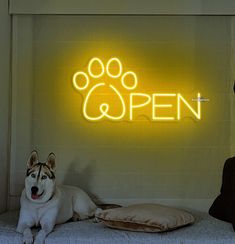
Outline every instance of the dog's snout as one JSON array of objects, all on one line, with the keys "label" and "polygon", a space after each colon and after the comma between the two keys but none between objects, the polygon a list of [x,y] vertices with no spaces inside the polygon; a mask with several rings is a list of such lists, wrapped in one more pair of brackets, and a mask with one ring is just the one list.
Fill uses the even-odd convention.
[{"label": "dog's snout", "polygon": [[31,193],[34,194],[36,194],[38,191],[38,187],[34,186],[31,188]]}]

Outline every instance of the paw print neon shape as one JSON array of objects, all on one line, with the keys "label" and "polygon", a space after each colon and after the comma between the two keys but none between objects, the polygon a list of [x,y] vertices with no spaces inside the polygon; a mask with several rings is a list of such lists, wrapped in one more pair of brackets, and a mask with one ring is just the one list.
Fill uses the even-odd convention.
[{"label": "paw print neon shape", "polygon": [[[133,90],[137,87],[138,81],[136,74],[132,71],[128,71],[123,74],[123,69],[121,61],[116,57],[109,59],[105,66],[101,59],[94,57],[89,61],[88,66],[88,70],[87,68],[88,73],[81,71],[76,72],[73,76],[73,84],[75,88],[79,91],[85,90],[89,87],[90,83],[90,78],[99,79],[105,75],[105,74],[109,77],[115,79],[120,79],[122,85],[125,89],[129,90]],[[122,107],[122,113],[116,116],[109,114],[110,106],[108,103],[102,103],[99,107],[100,115],[96,117],[91,117],[93,116],[88,115],[87,108],[91,94],[99,87],[106,86],[105,82],[98,82],[90,88],[85,98],[83,106],[83,114],[85,118],[92,121],[96,121],[105,118],[116,121],[117,120],[121,120],[125,115],[126,111],[126,107],[125,102],[121,94],[116,87],[111,84],[108,85],[117,95],[119,97]],[[94,73],[92,70],[95,62],[100,66],[101,70],[99,73]],[[116,73],[111,72],[110,66],[115,62],[118,67],[118,72]],[[132,85],[127,84],[125,80],[129,77],[132,81]],[[83,85],[80,85],[82,78],[86,80]]]}]

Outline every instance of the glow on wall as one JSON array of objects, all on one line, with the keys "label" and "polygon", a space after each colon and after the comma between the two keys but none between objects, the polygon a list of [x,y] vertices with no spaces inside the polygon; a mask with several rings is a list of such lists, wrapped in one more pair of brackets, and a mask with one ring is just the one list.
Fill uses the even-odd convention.
[{"label": "glow on wall", "polygon": [[[114,121],[124,121],[122,120],[134,121],[136,117],[134,116],[146,106],[150,106],[150,110],[145,114],[141,113],[153,121],[180,121],[184,116],[182,109],[184,107],[190,112],[190,116],[196,120],[200,120],[202,115],[201,110],[201,103],[208,100],[201,97],[200,91],[196,93],[196,98],[192,98],[190,103],[180,92],[174,93],[159,93],[155,92],[150,93],[137,91],[138,81],[136,73],[130,70],[124,71],[121,61],[117,57],[110,58],[105,65],[99,57],[94,57],[88,62],[87,72],[81,71],[76,72],[73,76],[73,85],[78,92],[87,91],[82,107],[83,116],[90,121],[99,121],[104,119]],[[99,114],[94,116],[94,115],[89,114],[88,109],[91,95],[96,95],[97,90],[108,86],[119,100],[121,108],[118,112],[114,114],[110,112],[111,105],[110,104],[111,101],[96,103],[95,106],[98,107]],[[124,90],[122,93],[116,86],[117,82],[119,82]],[[112,83],[109,84],[105,82],[105,76],[111,79]],[[175,112],[169,110],[175,106]],[[191,105],[196,102],[196,107]],[[113,66],[117,67],[114,72]],[[164,102],[160,101],[163,97]]]}]

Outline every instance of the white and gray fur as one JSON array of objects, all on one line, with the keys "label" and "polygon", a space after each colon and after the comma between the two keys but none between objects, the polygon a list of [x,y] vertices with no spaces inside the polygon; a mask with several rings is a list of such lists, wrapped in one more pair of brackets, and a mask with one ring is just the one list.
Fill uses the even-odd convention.
[{"label": "white and gray fur", "polygon": [[[20,201],[21,205],[20,214],[17,229],[17,231],[23,234],[23,242],[27,244],[43,244],[47,235],[53,230],[54,225],[64,223],[75,216],[80,220],[88,218],[93,216],[97,210],[97,207],[86,193],[81,189],[77,187],[67,186],[56,186],[55,181],[55,173],[56,163],[54,154],[50,153],[47,159],[46,163],[40,163],[38,159],[38,155],[36,151],[33,151],[30,155],[27,164],[27,171],[25,181],[25,188],[22,193]],[[41,229],[34,239],[31,230],[32,226],[41,226]]]}]

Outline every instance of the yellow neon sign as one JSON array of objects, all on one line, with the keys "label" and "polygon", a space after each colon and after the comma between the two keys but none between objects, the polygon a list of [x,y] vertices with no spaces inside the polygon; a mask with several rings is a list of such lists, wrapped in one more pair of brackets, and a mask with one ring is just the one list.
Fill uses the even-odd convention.
[{"label": "yellow neon sign", "polygon": [[[130,96],[130,119],[132,122],[133,118],[133,108],[139,108],[143,107],[147,105],[151,102],[151,96],[147,94],[141,93],[131,93]],[[140,104],[142,103],[138,104],[134,104],[133,99],[134,101],[134,97],[141,97],[139,96],[144,97],[148,98],[147,99],[144,103]]]},{"label": "yellow neon sign", "polygon": [[198,100],[197,98],[197,108],[198,112],[197,112],[194,110],[192,108],[189,104],[183,97],[181,94],[178,94],[177,99],[178,103],[177,101],[178,108],[177,119],[180,120],[181,116],[181,108],[180,103],[181,105],[181,99],[183,102],[190,110],[195,116],[199,121],[201,118],[201,104],[200,100],[201,96],[199,92],[197,95]]},{"label": "yellow neon sign", "polygon": [[[122,77],[121,78],[121,82],[122,86],[128,90],[132,90],[136,88],[137,87],[137,83],[138,83],[137,77],[135,73],[131,71],[127,71],[129,72],[124,73]],[[129,75],[133,76],[134,79],[133,84],[132,86],[127,86],[129,85],[125,84],[125,80],[126,76],[131,76]]]},{"label": "yellow neon sign", "polygon": [[[203,100],[199,92],[197,94],[197,100],[193,100],[197,102],[197,109],[194,109],[184,97],[179,93],[156,93],[150,94],[138,92],[129,92],[129,103],[125,101],[120,91],[113,85],[107,84],[103,81],[101,81],[92,86],[85,97],[83,105],[83,114],[86,119],[90,121],[97,121],[105,119],[116,121],[126,120],[133,121],[133,113],[148,106],[151,106],[151,113],[150,117],[152,121],[171,121],[180,120],[182,117],[182,107],[187,108],[191,115],[199,121],[201,118],[201,103]],[[88,62],[88,74],[82,71],[76,72],[73,76],[73,85],[77,91],[82,91],[88,88],[90,84],[90,77],[96,79],[101,78],[106,73],[107,76],[113,79],[120,79],[122,87],[129,91],[136,89],[138,82],[137,75],[132,71],[128,71],[124,73],[121,61],[117,57],[110,58],[105,66],[101,59],[94,57]],[[89,114],[88,109],[90,98],[99,88],[105,87],[105,86],[109,87],[117,96],[120,102],[122,108],[120,114],[110,114],[110,104],[106,102],[101,103],[98,107],[99,109],[99,115],[96,116]],[[170,103],[161,103],[157,100],[161,98],[175,98],[176,108],[176,116],[163,116],[158,114],[159,110],[167,112],[167,109],[172,108],[174,104]],[[100,72],[96,74],[93,70],[95,61],[100,67]],[[114,73],[110,69],[111,64],[116,64],[118,67],[118,72]],[[142,102],[137,102],[138,98],[145,100]],[[127,83],[127,78],[132,83],[130,84]],[[129,105],[129,109],[127,109],[128,103]]]},{"label": "yellow neon sign", "polygon": [[108,114],[109,108],[109,104],[107,103],[103,103],[99,106],[100,114],[101,112],[100,116],[96,117],[92,117],[88,115],[87,110],[87,106],[90,96],[95,89],[102,86],[105,86],[105,83],[99,83],[92,87],[88,93],[85,99],[83,107],[83,113],[84,117],[88,120],[95,121],[99,120],[105,117],[110,119],[111,120],[120,120],[124,117],[126,110],[125,103],[121,95],[117,89],[114,86],[110,85],[109,86],[118,96],[122,104],[123,111],[122,111],[121,115],[117,116],[112,116]]},{"label": "yellow neon sign", "polygon": [[[88,75],[84,72],[79,71],[75,73],[73,77],[73,83],[74,87],[78,90],[82,90],[86,89],[89,84],[89,79]],[[77,77],[80,76],[84,76],[86,81],[85,80],[85,85],[81,86],[80,87],[77,83]]]},{"label": "yellow neon sign", "polygon": [[[95,78],[99,78],[103,76],[104,72],[104,66],[102,61],[98,58],[95,57],[91,59],[88,65],[88,72],[91,77]],[[98,62],[100,64],[101,70],[100,74],[95,75],[92,71],[91,69],[94,62]]]},{"label": "yellow neon sign", "polygon": [[157,93],[152,95],[152,120],[175,120],[175,118],[173,117],[162,117],[156,116],[156,108],[168,108],[174,106],[171,104],[156,104],[156,97],[174,97],[177,95],[175,94],[161,94]]},{"label": "yellow neon sign", "polygon": [[[122,73],[122,65],[119,59],[117,58],[111,58],[107,63],[106,68],[106,72],[109,77],[116,78],[120,77],[120,76]],[[110,65],[112,62],[116,62],[118,64],[119,68],[119,72],[115,75],[110,72]]]}]

